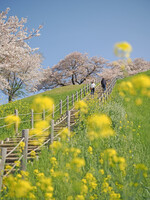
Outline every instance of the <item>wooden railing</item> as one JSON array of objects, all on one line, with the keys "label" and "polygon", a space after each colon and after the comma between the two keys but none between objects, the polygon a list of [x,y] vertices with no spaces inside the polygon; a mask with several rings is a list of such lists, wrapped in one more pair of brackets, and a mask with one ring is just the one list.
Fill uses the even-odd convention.
[{"label": "wooden railing", "polygon": [[[66,98],[62,100],[60,100],[58,104],[54,105],[53,104],[53,109],[43,110],[42,112],[36,113],[32,108],[30,112],[26,113],[19,113],[17,109],[16,109],[14,113],[9,115],[15,116],[19,116],[20,118],[20,120],[23,116],[23,118],[28,118],[25,120],[21,120],[20,123],[21,124],[25,124],[25,127],[30,129],[31,127],[33,130],[34,126],[34,123],[41,120],[45,120],[50,117],[51,117],[56,120],[56,118],[58,118],[63,114],[71,107],[73,107],[75,102],[81,99],[87,95],[89,93],[90,89],[90,84],[86,84],[86,86],[84,86],[79,90],[75,91],[71,96],[66,96]],[[18,124],[16,123],[12,123],[10,124],[4,124],[0,126],[0,129],[4,129],[1,131],[5,131],[4,130],[12,125],[14,125],[15,133],[18,135],[22,133],[20,132],[19,131]],[[0,121],[4,121],[7,116],[0,118]],[[36,117],[37,116],[41,119],[35,119]],[[23,126],[22,129],[24,128]]]}]

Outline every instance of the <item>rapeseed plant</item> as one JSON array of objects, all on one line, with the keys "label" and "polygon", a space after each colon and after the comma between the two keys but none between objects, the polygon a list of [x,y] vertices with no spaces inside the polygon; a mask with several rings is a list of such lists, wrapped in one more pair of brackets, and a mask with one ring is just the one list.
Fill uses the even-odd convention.
[{"label": "rapeseed plant", "polygon": [[115,135],[115,133],[111,126],[111,120],[107,115],[103,114],[99,115],[91,115],[88,119],[88,135],[91,141],[92,140],[99,138],[103,138]]},{"label": "rapeseed plant", "polygon": [[14,123],[14,124],[18,124],[18,126],[20,122],[20,118],[18,116],[10,115],[6,117],[5,120],[6,124],[10,125]]},{"label": "rapeseed plant", "polygon": [[86,114],[88,111],[88,107],[85,101],[81,100],[80,101],[75,103],[75,108],[76,110],[80,110],[81,112]]},{"label": "rapeseed plant", "polygon": [[6,178],[5,178],[4,182],[5,186],[9,189],[8,190],[7,196],[11,198],[22,198],[27,197],[30,193],[31,192],[33,191],[33,187],[29,181],[21,179],[21,177],[14,177],[11,175],[9,176]]},{"label": "rapeseed plant", "polygon": [[36,157],[36,153],[33,149],[30,153],[31,157],[34,158]]},{"label": "rapeseed plant", "polygon": [[124,81],[119,84],[118,88],[120,96],[122,96],[127,102],[127,99],[131,100],[131,97],[136,97],[135,102],[136,105],[138,106],[142,104],[143,102],[142,97],[145,96],[149,97],[150,91],[150,78],[148,76],[144,75],[137,75],[137,76],[130,79],[130,81]]},{"label": "rapeseed plant", "polygon": [[36,97],[38,98],[34,99],[34,101],[31,107],[32,107],[32,109],[36,112],[42,112],[44,110],[48,110],[52,111],[54,102],[53,101],[51,98],[45,97]]},{"label": "rapeseed plant", "polygon": [[20,142],[19,147],[20,152],[22,152],[23,151],[25,146],[25,142],[21,141],[23,142]]},{"label": "rapeseed plant", "polygon": [[97,186],[97,181],[95,177],[94,177],[92,173],[87,173],[85,176],[87,186],[88,186],[90,192],[93,190],[95,190]]},{"label": "rapeseed plant", "polygon": [[130,54],[132,51],[132,46],[127,42],[118,42],[120,43],[116,43],[114,47],[114,54],[119,57],[124,57],[129,58]]},{"label": "rapeseed plant", "polygon": [[88,148],[88,152],[91,154],[93,154],[93,149],[90,145]]}]

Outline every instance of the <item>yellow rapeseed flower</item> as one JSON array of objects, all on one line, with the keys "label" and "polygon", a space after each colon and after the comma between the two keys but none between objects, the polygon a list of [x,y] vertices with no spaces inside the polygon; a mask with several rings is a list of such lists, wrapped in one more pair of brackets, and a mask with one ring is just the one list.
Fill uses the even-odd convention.
[{"label": "yellow rapeseed flower", "polygon": [[77,157],[81,152],[82,151],[78,148],[71,147],[69,151],[72,153],[73,153],[73,157]]},{"label": "yellow rapeseed flower", "polygon": [[127,42],[118,42],[120,43],[116,43],[114,47],[114,54],[118,57],[124,57],[128,58],[129,57],[132,50],[132,49],[131,45]]},{"label": "yellow rapeseed flower", "polygon": [[73,197],[72,196],[68,196],[67,199],[68,200],[73,200]]},{"label": "yellow rapeseed flower", "polygon": [[45,197],[47,200],[52,199],[53,194],[51,193],[47,193],[46,192]]},{"label": "yellow rapeseed flower", "polygon": [[71,167],[75,169],[76,168],[77,169],[82,167],[85,166],[85,160],[82,158],[74,157],[76,158],[73,158],[70,164],[71,164]]},{"label": "yellow rapeseed flower", "polygon": [[94,128],[96,125],[96,128],[98,128],[101,127],[99,128],[106,126],[111,125],[111,121],[109,117],[107,115],[103,114],[99,115],[96,114],[91,116],[88,118],[88,124],[90,128]]},{"label": "yellow rapeseed flower", "polygon": [[6,171],[9,171],[12,167],[13,166],[7,165],[5,167]]},{"label": "yellow rapeseed flower", "polygon": [[40,173],[39,172],[38,169],[35,169],[34,172],[36,174]]},{"label": "yellow rapeseed flower", "polygon": [[57,166],[58,162],[57,164],[57,159],[55,157],[51,157],[50,159],[50,163],[51,163],[53,167]]},{"label": "yellow rapeseed flower", "polygon": [[86,102],[82,100],[80,101],[75,103],[75,109],[79,110],[83,113],[87,113],[88,109],[88,107],[86,103],[84,103]]},{"label": "yellow rapeseed flower", "polygon": [[75,198],[75,200],[85,200],[84,196],[82,195],[77,195]]},{"label": "yellow rapeseed flower", "polygon": [[35,129],[40,130],[47,129],[45,128],[49,127],[49,125],[48,121],[42,120],[40,122],[36,122],[35,125]]},{"label": "yellow rapeseed flower", "polygon": [[36,112],[42,112],[44,110],[48,110],[52,111],[54,102],[53,101],[51,98],[45,97],[36,97],[38,98],[34,99],[32,106],[32,109]]},{"label": "yellow rapeseed flower", "polygon": [[[129,92],[129,94],[135,94],[134,87],[132,83],[133,82],[128,81],[124,81],[120,83],[119,86],[119,93],[122,97],[123,96],[125,95],[124,92]],[[123,95],[122,94],[123,92]]]},{"label": "yellow rapeseed flower", "polygon": [[21,141],[23,142],[20,142],[19,146],[20,148],[20,152],[22,152],[23,151],[25,146],[25,142]]},{"label": "yellow rapeseed flower", "polygon": [[140,163],[141,164],[136,164],[133,166],[137,169],[143,170],[144,171],[148,171],[147,165],[146,167],[144,164]]},{"label": "yellow rapeseed flower", "polygon": [[142,99],[141,98],[137,98],[135,101],[135,104],[138,106],[142,104]]},{"label": "yellow rapeseed flower", "polygon": [[87,194],[88,190],[88,188],[86,184],[82,184],[81,189],[81,194],[84,194],[82,195]]},{"label": "yellow rapeseed flower", "polygon": [[107,115],[103,114],[99,115],[95,114],[91,116],[88,119],[88,135],[90,139],[91,140],[92,140],[96,139],[100,137],[104,137],[113,136],[115,133],[113,129],[111,128],[111,124],[112,124],[111,120]]},{"label": "yellow rapeseed flower", "polygon": [[20,118],[18,116],[10,115],[6,117],[5,120],[6,124],[9,124],[7,125],[14,123],[15,123],[19,124],[20,122]]},{"label": "yellow rapeseed flower", "polygon": [[88,152],[91,154],[93,154],[93,150],[91,146],[88,147]]},{"label": "yellow rapeseed flower", "polygon": [[132,78],[131,81],[135,88],[141,89],[142,88],[150,88],[150,80],[149,76],[145,75],[139,75],[137,76]]},{"label": "yellow rapeseed flower", "polygon": [[110,200],[119,200],[121,196],[120,195],[119,193],[114,193],[116,192],[112,191],[110,193]]},{"label": "yellow rapeseed flower", "polygon": [[13,162],[17,165],[15,166],[18,167],[20,166],[20,161],[17,161]]},{"label": "yellow rapeseed flower", "polygon": [[62,147],[62,143],[58,141],[55,141],[48,147],[53,150],[54,154],[55,153],[61,149]]},{"label": "yellow rapeseed flower", "polygon": [[89,186],[90,191],[95,190],[97,186],[97,181],[95,177],[94,177],[92,173],[87,173],[85,177],[85,178],[87,182],[88,188]]},{"label": "yellow rapeseed flower", "polygon": [[117,154],[116,150],[114,149],[106,149],[103,154],[102,153],[100,159],[104,159],[104,161],[108,162],[108,164],[112,167],[116,166],[116,164],[117,164],[122,172],[125,173],[126,166],[126,162],[124,158],[123,157],[119,157]]},{"label": "yellow rapeseed flower", "polygon": [[35,158],[36,157],[36,153],[33,149],[30,153],[31,157]]},{"label": "yellow rapeseed flower", "polygon": [[21,170],[20,172],[23,177],[28,177],[29,176],[29,172],[23,171]]},{"label": "yellow rapeseed flower", "polygon": [[11,175],[12,176],[7,177],[5,180],[5,184],[8,189],[8,196],[11,198],[20,198],[27,197],[30,191],[31,192],[33,189],[33,187],[32,187],[30,182],[26,180],[22,179],[17,179],[16,181],[16,178]]},{"label": "yellow rapeseed flower", "polygon": [[59,132],[61,132],[60,137],[64,140],[66,140],[71,134],[68,128],[64,128]]},{"label": "yellow rapeseed flower", "polygon": [[104,170],[102,168],[101,170],[100,168],[99,173],[103,175],[104,174]]}]

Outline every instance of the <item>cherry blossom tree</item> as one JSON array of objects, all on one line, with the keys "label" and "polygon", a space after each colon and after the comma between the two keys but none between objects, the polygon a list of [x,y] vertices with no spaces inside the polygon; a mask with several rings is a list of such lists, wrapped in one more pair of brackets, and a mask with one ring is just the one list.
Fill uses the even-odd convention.
[{"label": "cherry blossom tree", "polygon": [[131,59],[127,59],[127,61],[125,62],[122,60],[115,61],[108,64],[111,67],[109,68],[104,68],[102,73],[99,74],[99,76],[104,77],[107,79],[111,79],[117,76],[121,76],[123,77],[132,75],[149,70],[150,70],[150,62],[148,61],[146,61],[142,58],[137,58],[132,61]]},{"label": "cherry blossom tree", "polygon": [[68,55],[56,65],[51,68],[45,69],[43,73],[45,78],[39,86],[39,89],[42,89],[47,90],[47,89],[56,87],[60,86],[64,86],[72,84],[74,85],[77,84],[81,84],[92,78],[92,79],[96,79],[98,76],[98,74],[106,64],[107,61],[104,58],[100,57],[95,57],[89,58],[87,54],[83,54],[79,52],[73,52]]},{"label": "cherry blossom tree", "polygon": [[11,101],[15,98],[15,96],[21,93],[22,89],[25,89],[29,91],[33,91],[36,90],[37,85],[42,78],[41,67],[42,57],[37,48],[33,49],[28,44],[28,40],[35,36],[40,36],[39,32],[42,26],[35,30],[33,29],[30,33],[25,26],[27,19],[23,18],[20,21],[17,16],[11,16],[7,18],[7,13],[8,15],[9,8],[7,8],[6,11],[0,13],[0,90],[6,95],[8,95],[8,100]]}]

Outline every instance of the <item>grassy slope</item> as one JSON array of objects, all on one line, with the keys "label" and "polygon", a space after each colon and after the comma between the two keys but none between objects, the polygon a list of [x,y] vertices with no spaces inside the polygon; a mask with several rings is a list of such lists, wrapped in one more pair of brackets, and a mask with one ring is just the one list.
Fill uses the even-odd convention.
[{"label": "grassy slope", "polygon": [[[14,109],[18,109],[22,114],[22,108],[21,106],[25,105],[29,106],[29,110],[30,109],[33,102],[36,97],[43,96],[49,97],[53,99],[55,103],[55,105],[58,104],[61,99],[63,100],[65,99],[67,95],[71,95],[72,94],[76,91],[83,87],[83,85],[69,85],[71,86],[67,86],[56,88],[55,89],[40,93],[41,94],[34,95],[29,97],[14,101],[14,102],[3,105],[0,106],[0,117],[6,116],[6,114],[12,114],[14,111]],[[28,112],[28,110],[25,111]],[[4,115],[2,114],[3,112],[4,114]]]},{"label": "grassy slope", "polygon": [[[39,161],[34,161],[33,165],[28,165],[28,170],[33,176],[30,177],[30,180],[34,182],[35,178],[33,174],[34,169],[38,169],[39,171],[44,173],[47,177],[51,176],[50,173],[51,166],[50,161],[50,157],[55,156],[59,163],[58,168],[56,168],[56,171],[64,171],[69,173],[70,181],[65,185],[62,181],[52,176],[53,182],[55,199],[67,199],[67,195],[75,195],[79,194],[74,185],[75,184],[80,182],[87,172],[91,172],[95,176],[98,181],[98,189],[94,192],[98,195],[98,199],[102,199],[105,200],[110,199],[108,193],[106,197],[104,193],[101,193],[103,181],[109,173],[112,179],[109,182],[115,192],[121,194],[122,199],[132,199],[141,200],[148,199],[149,193],[147,189],[149,185],[148,179],[142,178],[142,171],[139,177],[135,170],[134,165],[142,163],[149,168],[149,148],[148,144],[149,132],[149,126],[150,122],[149,113],[150,100],[144,97],[143,100],[144,103],[140,106],[136,106],[134,103],[134,99],[130,103],[125,101],[118,95],[117,84],[122,81],[130,79],[130,77],[126,78],[126,79],[118,81],[113,90],[112,97],[103,107],[101,107],[93,102],[92,101],[89,105],[90,112],[93,108],[98,113],[107,113],[111,117],[116,134],[116,136],[103,139],[100,139],[90,142],[87,136],[87,118],[81,118],[80,121],[75,129],[76,135],[72,139],[71,143],[66,144],[71,147],[79,148],[81,151],[80,157],[85,159],[86,163],[85,167],[77,173],[72,170],[70,171],[66,169],[66,164],[72,159],[72,155],[65,158],[63,151],[63,147],[58,153],[54,154],[51,153],[46,149],[43,150],[41,155]],[[123,156],[127,162],[126,176],[121,174],[117,167],[111,168],[99,163],[100,155],[104,150],[109,148],[112,148],[116,150],[119,156]],[[93,153],[91,156],[88,152],[89,145],[93,148]],[[99,170],[104,169],[104,176],[100,175]],[[116,181],[120,184],[123,189],[117,188]],[[143,74],[150,75],[150,71]],[[37,196],[40,197],[40,191]],[[87,199],[91,198],[88,195]],[[126,113],[128,116],[126,119]],[[141,128],[138,127],[140,124]],[[68,191],[68,186],[70,188]],[[79,192],[81,190],[78,188]]]},{"label": "grassy slope", "polygon": [[[15,101],[14,102],[3,105],[0,106],[0,118],[8,115],[13,114],[15,109],[18,109],[18,112],[22,114],[30,113],[30,110],[32,106],[32,104],[35,98],[40,96],[49,97],[53,99],[56,106],[62,98],[63,101],[66,97],[66,96],[70,96],[78,90],[84,86],[85,85],[69,85],[71,86],[66,86],[57,88],[35,95]],[[13,134],[13,127],[10,129],[0,129],[0,139],[3,139]],[[30,128],[30,125],[28,121],[26,124],[25,122],[23,126],[22,123],[19,128],[19,132],[20,131],[25,128]],[[28,116],[20,116],[22,121],[24,121],[30,119],[30,115],[26,115]],[[1,126],[5,124],[4,120],[0,120],[0,126]]]},{"label": "grassy slope", "polygon": [[[129,102],[123,101],[123,105],[125,109],[128,116],[129,121],[133,121],[134,123],[133,129],[137,129],[138,125],[142,126],[141,127],[139,134],[140,140],[142,141],[143,145],[143,150],[148,153],[150,153],[150,117],[150,110],[149,112],[150,104],[150,98],[146,97],[144,97],[138,96],[140,97],[144,100],[143,101],[142,105],[138,106],[136,106],[134,102],[135,102],[135,97],[133,96],[131,102]],[[118,84],[123,80],[119,80],[121,81],[118,81],[115,88],[114,89],[113,93],[114,97],[114,101],[117,101],[118,95],[118,93],[116,89]],[[144,74],[150,76],[150,71],[148,71],[146,72],[140,74]],[[130,80],[130,77],[124,79],[124,81],[129,80]]]},{"label": "grassy slope", "polygon": [[[149,110],[150,102],[148,98],[143,98],[144,103],[140,106],[136,106],[134,103],[134,96],[132,101],[126,102],[118,95],[117,84],[122,81],[130,79],[130,77],[126,78],[126,79],[118,81],[113,90],[112,97],[103,107],[98,104],[94,103],[93,98],[89,104],[89,113],[93,113],[92,109],[99,113],[106,113],[111,117],[116,134],[115,136],[102,139],[102,137],[91,142],[87,136],[87,116],[80,117],[80,121],[74,130],[76,134],[75,134],[70,142],[62,143],[62,148],[61,146],[55,151],[51,151],[44,147],[38,161],[35,159],[32,164],[28,163],[29,180],[35,185],[40,181],[40,177],[38,181],[33,171],[36,169],[44,173],[46,177],[51,177],[54,189],[53,194],[56,200],[62,200],[67,199],[68,196],[73,196],[74,198],[82,192],[81,187],[82,180],[85,176],[87,172],[92,173],[97,182],[97,186],[95,190],[91,191],[91,186],[89,186],[85,199],[90,199],[90,196],[96,194],[98,199],[106,200],[110,200],[110,195],[108,191],[106,193],[102,192],[102,188],[107,178],[107,183],[112,189],[116,193],[121,195],[121,198],[114,198],[112,199],[140,200],[149,199],[149,177],[143,177],[143,172],[141,171],[137,173],[134,166],[137,164],[142,163],[148,167],[149,151],[148,142],[150,117],[149,116]],[[108,148],[112,148],[117,151],[117,155],[125,158],[127,166],[125,174],[121,172],[117,164],[111,168],[105,160],[103,165],[99,160],[103,157],[99,156]],[[66,167],[66,164],[70,163],[75,156],[71,152],[72,146],[81,150],[78,156],[80,158],[84,158],[86,165],[81,168],[76,167],[70,169]],[[42,191],[39,188],[35,193],[37,199],[41,200],[45,199]],[[53,166],[50,160],[53,156],[57,158],[58,165]],[[50,170],[54,168],[54,171],[59,172],[57,176],[53,176]],[[68,180],[64,179],[64,175],[60,176],[60,172],[68,174]],[[91,146],[93,150],[92,155],[88,151],[89,146]],[[104,170],[104,174],[100,174],[99,170]],[[66,148],[68,148],[68,153],[65,153]],[[150,71],[144,74],[150,75]],[[108,180],[107,176],[108,174],[111,178]],[[108,187],[105,183],[106,191]],[[129,116],[126,118],[126,114]],[[141,128],[138,127],[140,124]]]}]

